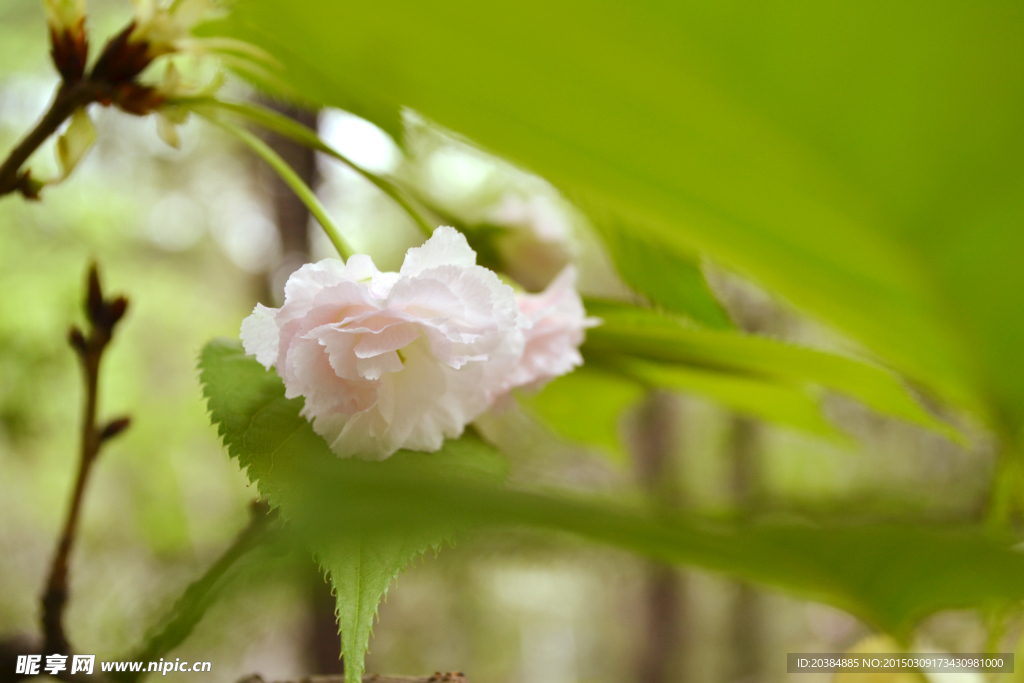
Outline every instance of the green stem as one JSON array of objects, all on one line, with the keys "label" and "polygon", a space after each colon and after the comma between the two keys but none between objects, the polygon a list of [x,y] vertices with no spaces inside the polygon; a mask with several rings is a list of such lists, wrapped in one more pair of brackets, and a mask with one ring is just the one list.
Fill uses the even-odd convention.
[{"label": "green stem", "polygon": [[1015,515],[1021,514],[1024,509],[1021,492],[1024,487],[1024,474],[1020,457],[1020,448],[1005,442],[999,455],[993,480],[986,522],[989,529],[993,531],[1003,531],[1013,528]]},{"label": "green stem", "polygon": [[[243,557],[259,546],[272,540],[274,532],[281,527],[274,524],[278,516],[276,511],[271,511],[265,502],[254,502],[250,508],[250,522],[220,558],[198,579],[190,584],[162,621],[160,627],[152,632],[146,643],[126,658],[135,661],[150,662],[162,657],[182,643],[190,634],[224,587],[226,577]],[[115,674],[114,678],[125,683],[133,683],[144,677],[146,671]]]},{"label": "green stem", "polygon": [[428,237],[432,235],[434,227],[423,215],[401,189],[385,178],[366,170],[325,142],[311,129],[270,109],[246,103],[235,103],[206,98],[193,100],[182,100],[177,102],[210,119],[209,113],[204,113],[203,109],[214,108],[233,113],[303,145],[326,154],[347,165],[387,195],[409,215],[421,231]]},{"label": "green stem", "polygon": [[211,122],[223,128],[237,137],[273,168],[306,206],[319,223],[343,259],[347,259],[354,254],[354,250],[344,238],[315,194],[285,161],[264,142],[252,133],[231,123],[197,112]]}]

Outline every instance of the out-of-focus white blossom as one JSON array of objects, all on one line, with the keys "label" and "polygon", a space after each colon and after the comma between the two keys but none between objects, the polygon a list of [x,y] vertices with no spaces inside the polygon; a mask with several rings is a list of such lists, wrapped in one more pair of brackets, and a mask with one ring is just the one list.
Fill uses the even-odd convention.
[{"label": "out-of-focus white blossom", "polygon": [[498,239],[496,246],[502,258],[503,269],[518,282],[531,291],[539,291],[548,285],[571,261],[573,254],[572,230],[567,215],[545,195],[535,194],[525,198],[515,194],[505,196],[497,207],[488,215],[488,220],[494,224],[513,229]]},{"label": "out-of-focus white blossom", "polygon": [[56,33],[74,31],[80,28],[80,24],[86,15],[86,5],[85,0],[42,0],[49,27]]},{"label": "out-of-focus white blossom", "polygon": [[170,61],[167,65],[163,78],[155,89],[164,103],[156,109],[158,136],[168,145],[176,149],[180,148],[181,142],[177,127],[186,123],[189,117],[189,110],[174,103],[178,98],[195,97],[213,97],[224,83],[224,73],[219,71],[209,83],[199,86],[186,82],[174,62]]},{"label": "out-of-focus white blossom", "polygon": [[338,456],[383,459],[402,448],[424,451],[439,450],[445,438],[457,437],[504,390],[522,355],[524,342],[521,319],[513,290],[488,269],[475,265],[476,255],[463,236],[452,228],[442,227],[421,247],[410,249],[399,272],[379,272],[368,256],[354,255],[345,263],[331,259],[304,266],[287,280],[284,305],[276,310],[259,305],[243,323],[241,335],[245,349],[267,368],[276,367],[290,398],[305,397],[303,413]]},{"label": "out-of-focus white blossom", "polygon": [[[179,53],[203,54],[216,52],[221,53],[233,53],[264,62],[270,59],[266,52],[249,43],[234,39],[219,37],[198,37],[192,34],[196,26],[216,18],[219,12],[213,0],[132,0],[134,11],[134,25],[128,38],[129,43],[146,44],[146,55],[149,61],[166,54]],[[223,60],[233,62],[231,54],[221,54]]]},{"label": "out-of-focus white blossom", "polygon": [[192,32],[196,25],[209,18],[215,8],[210,0],[132,0],[134,11],[134,27],[129,37],[129,41],[138,43],[147,42],[150,58],[187,49],[193,39]]}]

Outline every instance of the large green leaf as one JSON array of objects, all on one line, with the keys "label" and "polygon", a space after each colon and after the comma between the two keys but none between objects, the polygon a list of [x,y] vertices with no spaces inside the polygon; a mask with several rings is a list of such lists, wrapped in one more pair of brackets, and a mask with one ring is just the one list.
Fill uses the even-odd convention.
[{"label": "large green leaf", "polygon": [[812,388],[736,372],[725,372],[678,364],[658,363],[622,356],[603,359],[607,365],[621,374],[650,386],[694,394],[711,399],[740,413],[830,439],[840,439],[839,434],[831,424],[822,417],[819,393]]},{"label": "large green leaf", "polygon": [[459,0],[432,2],[323,3],[318,0],[247,0],[237,5],[229,30],[268,49],[281,62],[284,77],[307,97],[392,121],[405,105],[581,195],[597,197],[668,253],[688,261],[695,251],[710,254],[855,336],[897,368],[946,397],[977,409],[1006,433],[1016,434],[1024,421],[1024,271],[1016,264],[1024,243],[1024,6],[1003,0],[826,3],[798,0],[783,5],[765,0],[602,2],[523,0],[511,8]]},{"label": "large green leaf", "polygon": [[641,232],[613,218],[595,219],[594,223],[603,239],[620,275],[637,292],[654,304],[674,313],[686,316],[709,327],[726,329],[734,326],[709,288],[696,255],[689,261],[666,251],[656,242],[648,238]]},{"label": "large green leaf", "polygon": [[[675,382],[682,390],[687,382],[694,392],[712,388],[721,395],[710,397],[724,400],[732,395],[732,406],[751,412],[758,400],[771,401],[771,389],[756,390],[753,381],[771,381],[789,386],[790,392],[810,384],[840,392],[857,399],[875,410],[930,428],[955,439],[959,438],[952,429],[929,414],[910,395],[907,389],[894,374],[872,363],[758,336],[729,331],[702,328],[647,309],[617,303],[592,301],[587,304],[588,312],[601,318],[603,324],[588,331],[583,354],[589,359],[634,367],[651,381],[667,386]],[[781,407],[777,417],[788,415],[801,421],[810,419],[805,407],[796,408],[797,396],[789,393],[790,408]],[[655,367],[634,364],[630,357],[683,366],[674,375],[656,372]],[[750,394],[743,396],[734,393],[744,391],[739,383],[729,381],[722,373],[737,373],[748,376]],[[713,373],[694,374],[698,369],[718,371],[723,383],[716,387]],[[766,405],[759,407],[767,418],[774,407]]]},{"label": "large green leaf", "polygon": [[644,394],[644,385],[632,379],[586,366],[553,381],[536,393],[524,393],[519,396],[520,403],[554,433],[571,441],[596,447],[620,461],[627,458],[620,432],[620,418],[625,410],[640,401]]},{"label": "large green leaf", "polygon": [[592,359],[589,364],[548,384],[540,393],[526,393],[519,396],[520,403],[554,433],[571,441],[594,446],[618,460],[624,459],[626,455],[619,424],[623,411],[639,402],[648,386],[694,395],[714,401],[739,413],[835,441],[848,441],[822,416],[819,393],[815,388],[753,375],[745,372],[710,370],[695,365],[659,363],[622,355],[606,355]]},{"label": "large green leaf", "polygon": [[[693,565],[772,586],[847,609],[880,629],[904,638],[918,620],[941,609],[986,607],[1024,598],[1024,554],[1010,549],[1010,542],[989,537],[977,530],[888,525],[824,526],[795,523],[726,524],[676,515],[672,511],[644,509],[577,494],[518,490],[501,485],[501,461],[474,439],[454,441],[438,454],[397,454],[382,464],[335,459],[298,413],[302,400],[284,400],[281,381],[245,355],[237,343],[213,342],[202,352],[201,369],[211,412],[228,447],[260,489],[329,564],[341,565],[345,572],[337,581],[341,609],[366,628],[376,606],[362,600],[385,586],[399,560],[422,549],[417,542],[402,546],[403,540],[445,536],[455,529],[526,527],[572,533],[664,561]],[[352,586],[365,572],[374,577],[372,590]],[[357,671],[362,657],[346,661],[349,672]],[[353,545],[354,537],[374,548],[372,553]]]},{"label": "large green leaf", "polygon": [[473,438],[448,443],[440,452],[432,454],[400,452],[381,463],[334,457],[325,442],[300,415],[302,399],[285,400],[282,380],[245,355],[237,342],[214,342],[206,346],[200,360],[201,378],[211,414],[231,454],[274,507],[279,508],[330,575],[336,597],[346,671],[357,679],[362,676],[363,662],[377,608],[391,581],[413,558],[451,538],[458,531],[457,519],[405,520],[402,525],[389,527],[385,533],[366,529],[368,520],[355,516],[339,527],[325,522],[321,501],[338,497],[344,500],[344,490],[326,488],[315,483],[354,480],[367,476],[380,476],[396,482],[415,482],[430,491],[432,478],[446,479],[474,478],[492,481],[502,478],[505,464],[497,453]]}]

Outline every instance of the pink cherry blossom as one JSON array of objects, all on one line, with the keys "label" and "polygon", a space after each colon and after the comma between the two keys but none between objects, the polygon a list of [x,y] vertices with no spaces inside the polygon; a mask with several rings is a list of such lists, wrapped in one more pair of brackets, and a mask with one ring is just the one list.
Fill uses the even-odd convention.
[{"label": "pink cherry blossom", "polygon": [[524,320],[521,324],[525,342],[523,352],[515,369],[508,378],[507,384],[509,388],[521,387],[537,389],[556,377],[569,373],[584,362],[579,349],[585,338],[585,329],[600,324],[600,319],[587,317],[583,304],[576,290],[576,272],[574,266],[566,266],[541,294],[517,294],[517,306]]},{"label": "pink cherry blossom", "polygon": [[330,259],[301,267],[288,280],[281,309],[258,306],[242,325],[241,335],[246,351],[267,368],[275,367],[285,384],[287,398],[305,397],[303,414],[338,456],[382,460],[401,448],[435,452],[446,438],[459,437],[466,425],[484,412],[497,394],[504,390],[523,352],[524,337],[514,291],[488,269],[475,265],[476,255],[459,231],[441,226],[422,247],[410,249],[399,272],[379,272],[368,255],[355,255],[345,263]]}]

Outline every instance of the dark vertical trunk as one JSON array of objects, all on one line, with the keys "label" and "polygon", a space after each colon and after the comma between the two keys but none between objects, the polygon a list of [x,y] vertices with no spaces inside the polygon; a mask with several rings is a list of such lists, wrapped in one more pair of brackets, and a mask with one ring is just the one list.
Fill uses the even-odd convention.
[{"label": "dark vertical trunk", "polygon": [[[674,567],[651,563],[647,570],[644,589],[645,622],[637,665],[637,680],[643,683],[658,683],[679,682],[684,679],[675,669],[676,657],[683,645],[684,629],[684,576]],[[651,392],[637,413],[632,442],[639,481],[656,502],[662,505],[679,506],[681,495],[677,482],[673,458],[676,442],[676,432],[679,415],[678,406],[672,395],[660,392]]]},{"label": "dark vertical trunk", "polygon": [[[292,272],[310,260],[310,242],[308,228],[311,215],[305,205],[285,183],[272,171],[264,167],[267,174],[266,186],[269,190],[273,206],[275,221],[279,231],[281,246],[281,258],[268,272],[268,287],[273,297],[279,301],[282,296],[284,283]],[[315,189],[319,180],[316,163],[316,155],[312,150],[274,134],[267,134],[267,142],[295,171],[308,186]],[[316,112],[273,101],[265,101],[266,105],[313,129],[317,129],[318,116]]]},{"label": "dark vertical trunk", "polygon": [[[267,273],[266,286],[272,299],[279,301],[283,298],[283,287],[289,275],[310,260],[310,242],[308,228],[311,215],[305,205],[275,173],[268,169],[265,186],[269,190],[281,244],[281,258]],[[309,574],[309,616],[306,649],[307,666],[313,674],[334,674],[343,672],[340,641],[335,614],[335,601],[328,584],[317,567],[311,567]],[[308,186],[315,189],[318,183],[316,156],[312,150],[275,135],[268,133],[267,142]],[[268,100],[264,104],[315,130],[317,129],[318,116],[316,112]]]},{"label": "dark vertical trunk", "polygon": [[308,666],[314,674],[343,674],[343,663],[341,659],[341,647],[336,615],[336,603],[329,584],[317,567],[310,580],[309,607],[309,635],[306,645]]},{"label": "dark vertical trunk", "polygon": [[[764,650],[762,622],[763,618],[760,592],[748,584],[738,583],[733,598],[730,629],[731,635],[731,650],[727,679],[731,683],[753,683],[763,679],[762,659]],[[759,424],[750,418],[737,416],[733,418],[732,453],[732,490],[738,516],[742,519],[752,516],[757,510],[760,493],[759,486]]]}]

